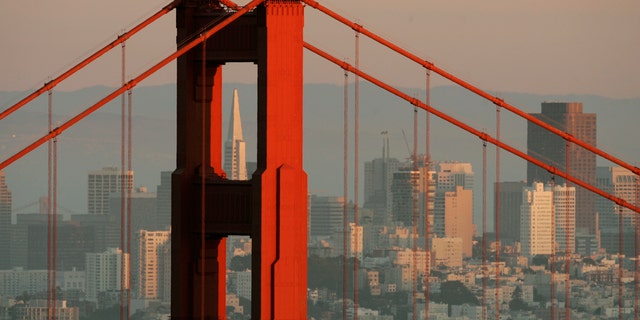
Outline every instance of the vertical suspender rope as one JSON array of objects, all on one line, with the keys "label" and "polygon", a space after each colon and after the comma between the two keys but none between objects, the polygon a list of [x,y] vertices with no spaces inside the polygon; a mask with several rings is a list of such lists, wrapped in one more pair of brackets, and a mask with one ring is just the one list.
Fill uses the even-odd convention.
[{"label": "vertical suspender rope", "polygon": [[551,177],[551,193],[552,191],[551,200],[551,220],[552,226],[551,230],[552,232],[551,238],[552,240],[551,244],[551,248],[550,279],[550,298],[551,320],[556,320],[555,307],[555,252],[556,224],[556,214],[555,191],[555,177],[553,174]]},{"label": "vertical suspender rope", "polygon": [[[121,148],[120,153],[121,159],[120,194],[121,198],[120,205],[120,218],[121,268],[120,291],[120,319],[122,320],[126,319],[125,314],[126,275],[128,272],[126,262],[126,224],[125,220],[126,210],[126,190],[127,186],[126,181],[127,174],[125,164],[125,156],[126,116],[125,101],[126,97],[124,93],[121,96]],[[125,51],[126,47],[125,42],[122,42],[121,47],[122,50],[121,79],[122,86],[125,84]]]},{"label": "vertical suspender rope", "polygon": [[[495,297],[496,319],[499,320],[500,318],[501,293],[500,282],[501,266],[500,268],[502,244],[501,243],[500,230],[501,226],[500,187],[500,148],[496,146],[496,183],[495,194],[496,200],[495,207],[495,225],[496,247],[496,259],[495,274],[496,278],[495,293]],[[496,105],[496,138],[499,142],[501,138],[500,131],[501,133],[501,109],[499,105]]]},{"label": "vertical suspender rope", "polygon": [[[431,162],[430,147],[430,115],[429,111],[426,111],[425,156],[426,177],[425,198],[425,279],[424,283],[425,287],[425,319],[429,319],[429,283],[430,271],[431,255],[429,234],[430,220],[429,221],[430,216],[429,205],[430,201],[429,196],[431,174],[430,171]],[[426,88],[425,103],[430,106],[430,70],[426,69]]]},{"label": "vertical suspender rope", "polygon": [[418,288],[418,267],[416,257],[418,250],[418,109],[413,107],[413,156],[412,154],[413,162],[413,171],[410,176],[411,180],[411,193],[413,200],[413,259],[412,263],[413,267],[411,271],[411,278],[413,282],[413,320],[417,320],[417,310],[418,302],[417,298]]},{"label": "vertical suspender rope", "polygon": [[52,245],[53,249],[52,260],[52,315],[51,319],[56,320],[57,318],[56,312],[57,308],[57,285],[56,281],[57,275],[57,222],[58,218],[57,209],[57,142],[58,140],[56,136],[53,140],[53,161],[52,165],[53,169],[53,205],[52,209],[53,215],[53,235],[52,239],[53,241]]},{"label": "vertical suspender rope", "polygon": [[343,119],[344,123],[343,150],[343,226],[343,320],[347,320],[347,291],[348,269],[348,248],[347,244],[349,224],[348,221],[348,112],[349,108],[348,99],[348,73],[345,69],[344,74],[344,114]]},{"label": "vertical suspender rope", "polygon": [[[131,315],[131,275],[132,237],[132,196],[133,180],[131,184],[127,178],[127,251],[129,260],[128,264],[129,274],[127,278],[127,319],[130,319]],[[128,89],[128,128],[127,132],[128,138],[128,147],[127,154],[128,160],[127,173],[133,173],[132,162],[132,89]]]},{"label": "vertical suspender rope", "polygon": [[623,308],[624,304],[623,295],[623,285],[622,281],[623,265],[623,260],[622,256],[623,250],[623,207],[618,205],[619,226],[618,261],[618,305],[618,319],[622,320]]},{"label": "vertical suspender rope", "polygon": [[[48,140],[48,179],[47,212],[48,219],[47,232],[47,310],[48,318],[52,319],[52,313],[53,309],[51,304],[52,300],[53,279],[52,275],[53,233],[52,190],[52,156],[53,144],[52,140]],[[52,91],[48,90],[48,110],[49,132],[53,129],[52,124]]]},{"label": "vertical suspender rope", "polygon": [[[570,206],[569,199],[570,201],[569,181],[565,179],[565,188],[564,211],[565,219],[564,223],[565,245],[565,292],[565,319],[570,319],[571,312],[570,305],[570,266],[571,250],[569,245],[571,238],[575,239],[575,227],[572,229],[574,230],[570,235]],[[567,141],[566,144],[566,172],[570,175],[571,163],[571,143]],[[557,238],[553,240],[557,242]]]},{"label": "vertical suspender rope", "polygon": [[[359,176],[359,113],[359,76],[355,74],[355,90],[354,125],[354,170],[354,232],[355,236],[354,245],[354,277],[353,281],[354,285],[354,320],[358,320],[358,305],[359,301],[358,296],[358,273],[359,263],[358,258],[361,251],[360,237],[358,216],[359,196],[358,184]],[[355,63],[357,69],[359,66],[359,33],[356,31],[355,40]]]},{"label": "vertical suspender rope", "polygon": [[205,139],[206,133],[206,87],[207,83],[206,74],[206,38],[202,42],[202,69],[201,74],[202,84],[201,125],[201,164],[200,168],[201,180],[201,215],[200,219],[201,229],[201,235],[200,266],[201,270],[200,287],[200,313],[201,319],[205,319],[205,266],[206,245],[205,236],[205,185],[206,167],[205,160],[206,143]]},{"label": "vertical suspender rope", "polygon": [[483,177],[482,192],[482,319],[485,320],[487,319],[486,293],[487,277],[488,274],[487,269],[487,254],[486,227],[487,221],[486,190],[486,182],[487,178],[486,161],[486,148],[487,144],[486,141],[483,141],[482,148]]},{"label": "vertical suspender rope", "polygon": [[[634,293],[635,297],[634,310],[635,319],[638,320],[640,311],[639,282],[639,269],[640,265],[639,260],[640,250],[638,242],[640,234],[640,219],[638,214],[634,214],[635,222],[635,257],[634,282]],[[639,192],[640,176],[635,175],[635,205],[640,207],[640,197]]]}]

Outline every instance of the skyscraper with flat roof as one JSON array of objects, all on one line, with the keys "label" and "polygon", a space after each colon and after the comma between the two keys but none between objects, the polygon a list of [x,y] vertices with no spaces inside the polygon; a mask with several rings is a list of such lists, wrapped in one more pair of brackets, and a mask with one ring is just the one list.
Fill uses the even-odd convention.
[{"label": "skyscraper with flat roof", "polygon": [[[607,253],[618,253],[620,249],[619,242],[622,235],[622,245],[623,253],[628,256],[635,256],[635,246],[637,242],[635,238],[635,229],[637,214],[631,210],[623,207],[610,200],[597,196],[595,201],[598,214],[599,227],[601,243],[601,247],[605,249]],[[606,192],[631,203],[636,203],[640,189],[636,176],[630,171],[621,167],[597,167],[597,187]],[[620,232],[620,224],[623,228],[621,236]]]},{"label": "skyscraper with flat roof", "polygon": [[124,182],[125,191],[132,190],[133,184],[133,171],[127,171],[123,173],[118,167],[105,167],[100,170],[90,171],[88,175],[88,214],[110,214],[110,194],[117,192],[121,192],[123,183]]},{"label": "skyscraper with flat roof", "polygon": [[[500,239],[505,243],[511,244],[520,241],[520,220],[521,222],[520,208],[522,204],[522,190],[527,184],[523,181],[504,181],[499,183],[499,193],[494,193],[494,206],[500,211]],[[497,190],[495,186],[493,190]]]},{"label": "skyscraper with flat roof", "polygon": [[235,180],[247,180],[248,178],[246,163],[245,148],[245,142],[243,138],[239,101],[238,98],[238,90],[234,88],[233,95],[233,99],[232,110],[230,116],[228,135],[224,147],[224,164],[223,168],[226,173],[228,179]]},{"label": "skyscraper with flat roof", "polygon": [[166,261],[162,256],[164,245],[170,241],[171,231],[157,231],[139,230],[137,233],[138,237],[133,259],[133,269],[135,273],[133,276],[133,288],[139,298],[146,299],[162,299],[165,293],[160,291],[164,288],[162,278],[163,275],[161,271],[165,269],[159,264]]},{"label": "skyscraper with flat roof", "polygon": [[554,247],[557,252],[575,252],[575,188],[565,185],[553,185],[537,182],[528,187],[523,187],[522,192],[521,219],[521,235],[522,255],[533,256],[539,254],[551,254]]},{"label": "skyscraper with flat roof", "polygon": [[86,265],[85,264],[86,279],[86,299],[90,301],[97,302],[99,293],[111,291],[119,291],[124,285],[124,289],[129,288],[129,277],[130,260],[128,252],[123,254],[121,249],[115,248],[110,248],[104,252],[98,253],[85,253]]},{"label": "skyscraper with flat roof", "polygon": [[[567,153],[567,145],[565,140],[535,124],[528,122],[527,141],[528,155],[538,159],[568,173],[572,176],[592,185],[596,183],[596,159],[594,154],[576,145],[570,145]],[[541,113],[533,113],[532,116],[589,144],[596,146],[596,114],[583,112],[582,102],[544,102],[541,106]],[[576,186],[576,224],[578,232],[587,232],[592,235],[596,233],[594,194],[587,190]],[[537,182],[549,182],[552,178],[548,171],[528,162],[527,167],[527,179],[528,185]],[[562,184],[566,181],[559,177],[554,177],[556,184]]]},{"label": "skyscraper with flat roof", "polygon": [[3,171],[0,171],[0,269],[8,269],[10,266],[10,260],[9,258],[10,252],[11,216],[12,212],[12,194],[5,181],[5,175]]}]

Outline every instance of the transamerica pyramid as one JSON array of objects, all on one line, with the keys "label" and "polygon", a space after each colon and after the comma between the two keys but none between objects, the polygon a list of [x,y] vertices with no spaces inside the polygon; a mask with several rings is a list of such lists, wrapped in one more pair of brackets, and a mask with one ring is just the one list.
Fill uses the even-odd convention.
[{"label": "transamerica pyramid", "polygon": [[243,139],[239,102],[238,97],[238,90],[234,88],[232,108],[230,115],[228,134],[224,146],[224,164],[223,168],[227,175],[227,178],[231,180],[247,180],[247,172],[245,154],[245,142]]}]

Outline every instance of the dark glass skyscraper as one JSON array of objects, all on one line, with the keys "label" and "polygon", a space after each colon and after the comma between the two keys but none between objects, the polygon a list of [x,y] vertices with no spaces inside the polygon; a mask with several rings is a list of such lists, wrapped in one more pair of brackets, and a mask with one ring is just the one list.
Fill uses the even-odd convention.
[{"label": "dark glass skyscraper", "polygon": [[[594,154],[576,145],[570,145],[568,154],[566,140],[528,121],[527,142],[528,154],[533,157],[569,173],[570,175],[594,186],[596,179],[596,159]],[[596,146],[596,114],[590,113],[583,113],[582,103],[576,102],[543,102],[541,108],[541,113],[535,113],[531,115],[591,145]],[[589,191],[576,186],[576,225],[578,232],[587,232],[594,235],[596,229],[595,208],[594,204],[595,196]],[[527,179],[529,185],[535,181],[549,182],[552,178],[549,172],[529,162],[527,168]],[[555,184],[564,184],[564,179],[555,176]]]},{"label": "dark glass skyscraper", "polygon": [[3,171],[0,171],[0,269],[9,269],[10,239],[11,224],[12,204],[12,195],[5,181],[5,176]]}]

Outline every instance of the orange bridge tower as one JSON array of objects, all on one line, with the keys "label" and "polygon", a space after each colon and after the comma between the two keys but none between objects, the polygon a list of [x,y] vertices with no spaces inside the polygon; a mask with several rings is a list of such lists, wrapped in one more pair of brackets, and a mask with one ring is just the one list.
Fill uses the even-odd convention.
[{"label": "orange bridge tower", "polygon": [[[249,235],[252,239],[252,319],[306,319],[307,262],[307,176],[303,169],[303,38],[304,10],[301,1],[285,0],[267,0],[254,10],[239,18],[177,60],[177,167],[172,176],[172,319],[225,319],[226,238],[230,235]],[[257,169],[248,181],[226,180],[222,165],[222,66],[232,61],[257,64],[257,139]],[[176,21],[178,46],[186,40],[198,36],[204,28],[217,24],[230,14],[231,10],[215,1],[184,0],[177,6]]]}]

